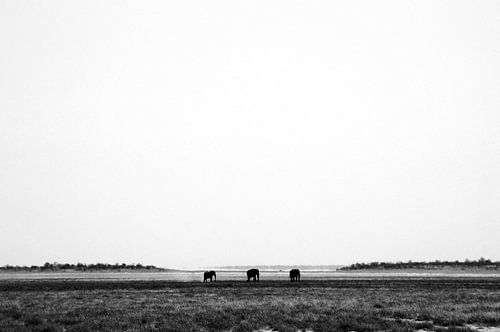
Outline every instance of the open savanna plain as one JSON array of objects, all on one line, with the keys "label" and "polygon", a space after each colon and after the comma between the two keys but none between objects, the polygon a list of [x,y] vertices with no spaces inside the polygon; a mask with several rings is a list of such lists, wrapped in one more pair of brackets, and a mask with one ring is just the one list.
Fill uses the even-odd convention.
[{"label": "open savanna plain", "polygon": [[133,278],[10,278],[0,278],[0,331],[250,331],[259,330],[296,331],[300,330],[317,331],[475,331],[500,326],[500,278],[496,276],[424,276],[360,276],[328,278],[314,280],[303,278],[302,282],[292,283],[285,280],[267,279],[261,274],[261,282],[248,283],[243,280],[222,280],[205,284],[199,281],[180,281]]}]

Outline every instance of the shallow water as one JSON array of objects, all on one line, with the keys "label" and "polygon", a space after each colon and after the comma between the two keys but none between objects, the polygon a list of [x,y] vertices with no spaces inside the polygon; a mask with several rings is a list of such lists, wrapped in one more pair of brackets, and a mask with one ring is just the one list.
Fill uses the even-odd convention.
[{"label": "shallow water", "polygon": [[[0,280],[17,279],[37,280],[44,279],[86,279],[97,280],[101,279],[106,280],[154,280],[177,281],[203,281],[203,271],[170,271],[168,272],[12,272],[0,273]],[[470,273],[448,272],[389,272],[385,271],[381,272],[358,272],[301,270],[301,280],[332,280],[336,279],[375,278],[392,278],[396,277],[409,278],[444,277],[471,278],[475,277],[482,278],[500,278],[500,272],[496,273],[484,273],[474,272]],[[229,281],[246,280],[246,270],[227,270],[225,271],[217,271],[217,281]],[[288,280],[289,276],[287,271],[272,271],[260,270],[260,280]]]}]

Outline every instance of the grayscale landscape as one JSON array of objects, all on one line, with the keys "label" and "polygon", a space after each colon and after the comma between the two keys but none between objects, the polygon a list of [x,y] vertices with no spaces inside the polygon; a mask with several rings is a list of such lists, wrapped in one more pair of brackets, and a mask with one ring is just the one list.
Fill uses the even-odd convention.
[{"label": "grayscale landscape", "polygon": [[483,273],[476,271],[451,273],[447,272],[393,272],[381,273],[329,272],[303,271],[300,282],[290,283],[285,272],[273,271],[262,272],[260,282],[245,282],[245,270],[217,273],[218,281],[206,284],[201,282],[202,272],[177,271],[167,272],[88,272],[4,273],[0,275],[0,331],[121,331],[126,330],[149,331],[153,330],[170,331],[366,331],[498,331],[500,324],[500,272]]},{"label": "grayscale landscape", "polygon": [[500,0],[0,0],[0,332],[172,331],[343,332],[500,332]]}]

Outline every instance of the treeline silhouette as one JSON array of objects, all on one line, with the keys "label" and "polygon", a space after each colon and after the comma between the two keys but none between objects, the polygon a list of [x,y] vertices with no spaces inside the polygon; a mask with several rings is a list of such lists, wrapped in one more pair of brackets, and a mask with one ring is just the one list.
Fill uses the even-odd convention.
[{"label": "treeline silhouette", "polygon": [[453,261],[441,261],[437,260],[432,262],[412,262],[411,260],[407,262],[382,262],[360,263],[356,263],[349,266],[342,267],[340,270],[350,270],[381,269],[379,270],[388,269],[432,269],[455,268],[476,268],[495,269],[500,269],[500,261],[493,262],[489,259],[481,258],[477,260]]},{"label": "treeline silhouette", "polygon": [[120,263],[110,264],[101,263],[91,264],[80,263],[74,264],[69,264],[67,263],[63,264],[55,262],[53,263],[46,262],[44,265],[40,266],[33,265],[31,266],[17,266],[7,265],[0,267],[0,270],[7,271],[64,271],[68,270],[81,271],[98,271],[109,270],[113,271],[130,270],[140,270],[159,271],[163,271],[163,268],[159,268],[153,265],[131,264]]}]

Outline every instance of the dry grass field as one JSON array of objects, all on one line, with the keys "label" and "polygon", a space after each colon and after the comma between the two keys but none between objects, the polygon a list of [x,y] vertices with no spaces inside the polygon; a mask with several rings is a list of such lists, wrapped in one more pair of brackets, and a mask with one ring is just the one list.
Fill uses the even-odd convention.
[{"label": "dry grass field", "polygon": [[477,326],[500,326],[500,278],[400,278],[390,277],[386,278],[366,278],[291,282],[266,280],[256,283],[247,283],[243,281],[226,281],[204,284],[200,282],[179,282],[155,280],[0,280],[0,331],[249,331],[262,329],[284,331],[310,330],[315,331],[474,331]]}]

